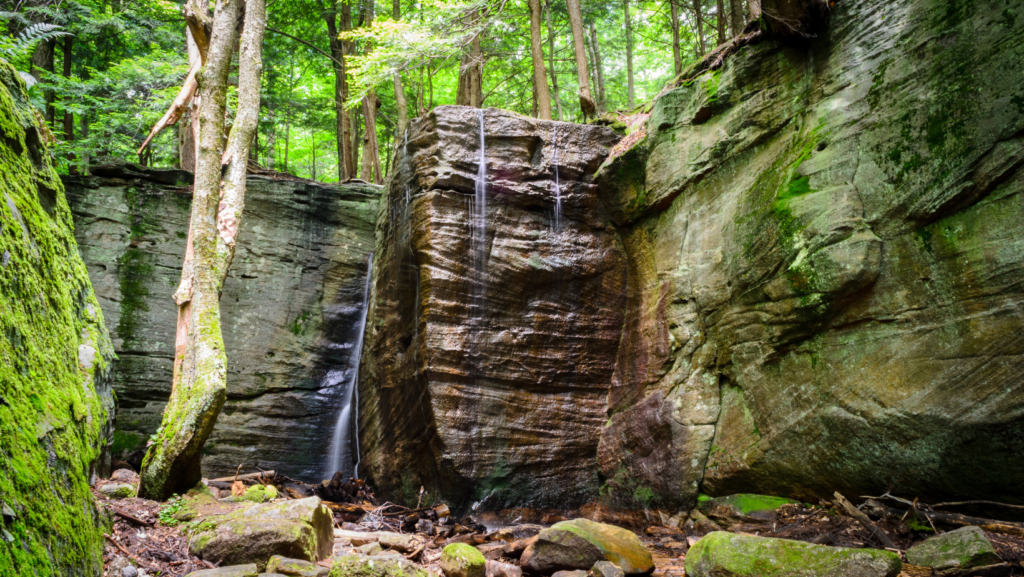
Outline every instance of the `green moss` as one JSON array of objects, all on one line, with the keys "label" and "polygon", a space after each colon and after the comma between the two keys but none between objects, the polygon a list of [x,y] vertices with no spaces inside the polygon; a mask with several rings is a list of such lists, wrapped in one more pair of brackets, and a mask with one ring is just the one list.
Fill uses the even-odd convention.
[{"label": "green moss", "polygon": [[0,496],[18,515],[2,527],[18,546],[0,546],[0,566],[17,575],[60,576],[98,575],[102,567],[102,517],[96,512],[88,484],[90,473],[103,454],[113,406],[105,380],[112,351],[99,307],[72,234],[72,217],[60,183],[41,138],[21,80],[10,66],[0,60],[0,217],[0,255],[8,255],[0,270],[0,378]]}]

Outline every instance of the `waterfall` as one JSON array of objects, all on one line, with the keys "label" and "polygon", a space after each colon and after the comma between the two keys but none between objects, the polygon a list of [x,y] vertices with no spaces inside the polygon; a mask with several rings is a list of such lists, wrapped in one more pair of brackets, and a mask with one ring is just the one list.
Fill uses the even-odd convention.
[{"label": "waterfall", "polygon": [[479,124],[480,128],[479,141],[479,164],[475,188],[475,193],[471,207],[472,245],[473,271],[475,277],[474,282],[475,287],[474,294],[477,315],[482,316],[484,277],[486,260],[486,177],[485,134],[483,109],[479,109]]},{"label": "waterfall", "polygon": [[552,145],[554,149],[553,156],[553,161],[555,181],[555,193],[554,230],[556,231],[560,230],[562,211],[560,181],[558,165],[558,157],[559,149],[557,139],[557,129],[558,123],[552,122]]},{"label": "waterfall", "polygon": [[[345,395],[345,400],[338,417],[333,433],[330,449],[326,477],[330,478],[338,471],[342,465],[344,455],[349,443],[349,433],[358,417],[358,395],[357,388],[360,363],[369,304],[370,291],[372,282],[373,254],[369,254],[366,278],[364,285],[362,308],[357,337],[356,346],[353,352],[353,368]],[[358,425],[356,421],[355,448],[354,463],[352,476],[356,477],[360,457],[358,441]]]}]

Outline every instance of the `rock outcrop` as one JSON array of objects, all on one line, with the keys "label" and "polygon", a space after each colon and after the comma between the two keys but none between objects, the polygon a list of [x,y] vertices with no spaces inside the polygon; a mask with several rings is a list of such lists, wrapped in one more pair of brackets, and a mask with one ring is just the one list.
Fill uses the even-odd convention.
[{"label": "rock outcrop", "polygon": [[999,2],[867,1],[836,4],[829,29],[803,49],[785,49],[770,41],[740,49],[721,66],[663,94],[653,105],[642,139],[603,166],[597,180],[631,262],[630,304],[599,454],[604,477],[627,476],[635,487],[646,487],[663,505],[690,507],[699,487],[711,494],[758,492],[798,496],[839,491],[867,495],[888,489],[924,497],[971,495],[1009,498],[1024,479],[1024,462],[1013,455],[1024,426],[1024,306],[1024,73],[1024,13]]},{"label": "rock outcrop", "polygon": [[[977,496],[1018,502],[1024,468],[1015,450],[1024,431],[1024,193],[1024,13],[1000,1],[958,2],[865,0],[832,6],[829,26],[784,47],[767,34],[752,33],[724,53],[724,63],[665,92],[591,180],[593,166],[615,140],[594,128],[547,123],[490,110],[484,111],[486,237],[480,237],[476,202],[480,147],[478,110],[443,107],[414,123],[378,220],[374,299],[361,379],[362,437],[372,475],[388,495],[409,500],[420,485],[456,504],[496,508],[512,505],[571,507],[600,498],[606,507],[690,509],[700,490],[713,495],[754,492],[777,495],[877,494],[888,489],[922,497]],[[561,151],[562,229],[555,225],[554,150]]]},{"label": "rock outcrop", "polygon": [[[592,177],[617,137],[606,128],[536,120],[504,111],[442,106],[412,123],[381,206],[375,254],[374,285],[360,384],[360,428],[366,470],[380,490],[414,503],[420,486],[460,508],[481,500],[491,509],[510,503],[558,507],[576,506],[595,500],[599,490],[595,456],[622,327],[626,278],[626,254],[602,209]],[[484,158],[486,204],[476,201],[481,153]]]},{"label": "rock outcrop", "polygon": [[[380,187],[365,184],[327,185],[316,182],[249,176],[245,211],[237,252],[220,301],[228,359],[228,399],[205,451],[202,471],[209,476],[234,474],[239,463],[283,471],[294,478],[316,481],[324,478],[333,428],[352,373],[369,256]],[[94,167],[94,176],[65,178],[77,239],[113,337],[118,360],[113,363],[112,377],[118,400],[114,452],[119,454],[141,448],[158,426],[170,390],[177,309],[171,297],[179,281],[189,217],[191,175],[182,171],[146,169],[130,165]]]},{"label": "rock outcrop", "polygon": [[91,577],[102,573],[101,521],[88,486],[93,474],[105,474],[109,464],[107,451],[114,409],[108,373],[113,351],[90,280],[74,241],[71,212],[45,143],[49,132],[27,95],[24,81],[6,61],[0,59],[0,306],[0,544],[0,574],[21,575]]}]

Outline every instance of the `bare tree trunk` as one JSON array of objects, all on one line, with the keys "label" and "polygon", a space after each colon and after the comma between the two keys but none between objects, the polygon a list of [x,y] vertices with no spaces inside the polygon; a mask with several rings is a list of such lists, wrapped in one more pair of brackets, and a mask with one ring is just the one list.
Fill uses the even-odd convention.
[{"label": "bare tree trunk", "polygon": [[633,56],[633,38],[631,21],[629,7],[629,0],[623,0],[625,24],[626,46],[627,72],[627,105],[631,110],[634,106],[635,100]]},{"label": "bare tree trunk", "polygon": [[327,26],[330,51],[332,59],[332,67],[335,79],[334,90],[337,153],[339,157],[338,175],[340,181],[355,177],[356,169],[349,131],[350,124],[348,120],[349,112],[345,106],[348,96],[347,74],[345,58],[348,52],[349,43],[338,38],[339,32],[339,15],[341,20],[341,31],[351,30],[351,15],[349,2],[342,2],[340,14],[338,0],[332,0],[326,8],[320,0],[320,5]]},{"label": "bare tree trunk", "polygon": [[368,182],[380,184],[382,180],[379,155],[379,147],[376,126],[376,115],[380,102],[375,90],[370,90],[364,98],[363,103],[364,130],[361,178]]},{"label": "bare tree trunk", "polygon": [[726,32],[726,18],[724,4],[724,0],[717,0],[716,9],[717,10],[716,17],[717,45],[721,45],[725,43],[727,39]]},{"label": "bare tree trunk", "polygon": [[585,36],[580,7],[580,0],[567,0],[567,5],[573,40],[579,87],[579,98],[581,109],[585,117],[593,117],[597,111],[596,104],[592,95],[590,87],[585,42]]},{"label": "bare tree trunk", "polygon": [[678,2],[680,0],[668,0],[671,8],[671,26],[673,37],[672,45],[674,61],[674,72],[676,76],[682,73],[682,60],[680,42],[680,24]]},{"label": "bare tree trunk", "polygon": [[[393,81],[395,93],[397,114],[396,133],[396,138],[402,138],[409,122],[408,107],[401,76],[398,72],[393,75]],[[396,22],[401,19],[401,11],[400,0],[393,0],[392,5],[393,18]]]},{"label": "bare tree trunk", "polygon": [[743,0],[730,0],[730,20],[731,36],[735,37],[741,34],[745,24],[743,4]]},{"label": "bare tree trunk", "polygon": [[599,111],[603,113],[606,109],[606,104],[605,79],[603,75],[603,61],[601,55],[599,42],[596,27],[592,19],[589,24],[590,28],[591,45],[594,55],[593,60],[596,80],[595,85],[597,93],[598,107]]},{"label": "bare tree trunk", "polygon": [[[358,109],[354,109],[349,112],[350,125],[351,147],[354,162],[356,166],[360,166],[360,148],[362,141],[360,126],[360,113],[362,106]],[[355,172],[353,178],[359,173]]]},{"label": "bare tree trunk", "polygon": [[186,327],[185,347],[175,352],[175,375],[170,399],[165,409],[160,429],[144,460],[139,495],[154,499],[165,499],[173,493],[184,493],[201,479],[200,452],[214,426],[226,396],[227,362],[220,325],[219,297],[232,260],[244,202],[246,167],[259,113],[262,42],[266,24],[265,0],[246,0],[244,29],[239,49],[239,73],[238,108],[226,145],[223,137],[228,79],[234,49],[240,0],[217,0],[203,80],[203,99],[200,109],[202,128],[193,194],[192,215],[181,284],[174,295],[179,308],[179,332]]},{"label": "bare tree trunk", "polygon": [[[56,39],[51,39],[38,43],[30,61],[31,73],[38,83],[43,81],[43,71],[53,73],[54,71],[54,58]],[[45,104],[45,117],[48,124],[53,125],[55,115],[54,102],[54,91],[43,84],[43,92]]]},{"label": "bare tree trunk", "polygon": [[531,46],[531,52],[533,67],[533,81],[537,105],[537,117],[546,120],[552,120],[551,97],[547,81],[547,73],[545,69],[541,35],[541,0],[529,0],[530,14]]},{"label": "bare tree trunk", "polygon": [[463,55],[460,67],[460,73],[457,93],[456,104],[480,108],[483,100],[482,89],[482,62],[483,58],[479,33],[471,40],[469,52]]},{"label": "bare tree trunk", "polygon": [[702,6],[702,0],[693,0],[693,6],[695,17],[695,25],[698,37],[698,43],[699,55],[701,56],[705,55],[707,51],[706,42],[704,34],[704,18]]},{"label": "bare tree trunk", "polygon": [[[62,49],[63,55],[63,75],[65,79],[70,79],[72,73],[73,55],[73,36],[69,35],[64,37]],[[65,141],[69,144],[74,141],[74,114],[66,109],[63,116],[63,136]],[[69,174],[78,174],[78,167],[73,164],[69,165]],[[69,151],[67,157],[69,161],[74,161],[75,155]]]},{"label": "bare tree trunk", "polygon": [[549,63],[552,85],[557,112],[558,120],[563,120],[562,106],[561,102],[556,70],[554,62],[554,32],[551,21],[551,0],[548,0],[545,9],[546,23],[548,31]]}]

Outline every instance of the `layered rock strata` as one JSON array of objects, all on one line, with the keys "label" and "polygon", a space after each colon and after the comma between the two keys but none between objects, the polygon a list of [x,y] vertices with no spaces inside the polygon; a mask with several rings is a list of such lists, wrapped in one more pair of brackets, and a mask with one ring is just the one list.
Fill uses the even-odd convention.
[{"label": "layered rock strata", "polygon": [[92,577],[103,570],[101,520],[89,488],[92,475],[105,473],[113,409],[109,372],[113,351],[99,306],[73,236],[72,215],[46,145],[48,134],[43,118],[30,101],[22,78],[6,61],[0,60],[0,297],[0,575],[18,575]]},{"label": "layered rock strata", "polygon": [[[537,120],[498,110],[443,106],[413,123],[398,156],[378,220],[373,289],[360,388],[360,425],[366,472],[383,492],[415,502],[420,487],[458,507],[481,501],[493,509],[508,503],[568,507],[595,500],[599,489],[595,457],[622,326],[626,278],[625,253],[600,204],[592,176],[617,138],[609,129]],[[483,130],[484,204],[477,202]]]},{"label": "layered rock strata", "polygon": [[621,235],[632,266],[626,326],[609,400],[610,426],[602,430],[600,462],[605,479],[624,478],[620,501],[627,505],[644,486],[656,504],[689,507],[699,489],[712,494],[755,492],[783,495],[874,494],[886,490],[923,497],[982,496],[1019,501],[1024,463],[1014,455],[1024,428],[1024,169],[1024,12],[1001,2],[870,1],[838,3],[829,28],[802,49],[784,49],[770,41],[738,50],[722,66],[666,93],[655,102],[638,143],[609,162],[599,173],[602,197]]},{"label": "layered rock strata", "polygon": [[[220,301],[228,360],[228,399],[205,451],[202,470],[211,477],[234,473],[239,463],[280,471],[295,478],[317,481],[325,477],[332,431],[355,365],[356,346],[379,187],[357,183],[335,186],[308,181],[249,176],[244,219],[234,261]],[[182,171],[144,169],[130,165],[95,167],[94,176],[65,178],[69,201],[75,216],[76,236],[109,326],[118,358],[111,371],[118,400],[114,452],[120,455],[141,448],[158,426],[170,390],[177,309],[171,297],[179,281],[189,217],[191,175]]]}]

